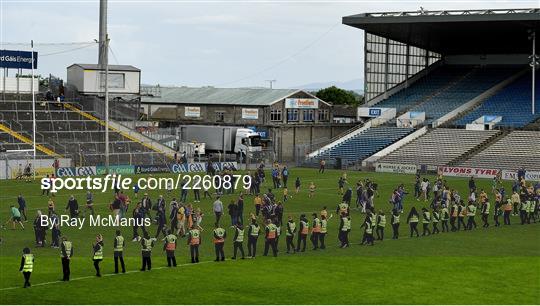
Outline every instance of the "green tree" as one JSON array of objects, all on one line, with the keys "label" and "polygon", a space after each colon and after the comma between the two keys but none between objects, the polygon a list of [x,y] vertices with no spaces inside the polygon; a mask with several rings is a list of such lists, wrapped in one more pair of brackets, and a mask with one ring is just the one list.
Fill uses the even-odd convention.
[{"label": "green tree", "polygon": [[360,95],[352,91],[348,91],[343,89],[341,89],[335,86],[331,86],[320,90],[315,93],[316,96],[324,101],[339,105],[353,105],[355,106],[361,104],[363,101],[363,96]]}]

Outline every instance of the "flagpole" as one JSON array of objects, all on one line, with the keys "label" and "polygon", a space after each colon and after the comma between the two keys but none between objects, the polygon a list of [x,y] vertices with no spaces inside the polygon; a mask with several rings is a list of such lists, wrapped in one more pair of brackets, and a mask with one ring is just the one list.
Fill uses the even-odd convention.
[{"label": "flagpole", "polygon": [[33,177],[35,181],[36,175],[35,169],[36,165],[36,121],[35,100],[34,75],[34,53],[33,40],[31,40],[31,58],[32,64],[31,62],[32,67],[31,72],[31,83],[32,101],[32,105],[33,127],[33,164],[32,168],[33,172]]}]

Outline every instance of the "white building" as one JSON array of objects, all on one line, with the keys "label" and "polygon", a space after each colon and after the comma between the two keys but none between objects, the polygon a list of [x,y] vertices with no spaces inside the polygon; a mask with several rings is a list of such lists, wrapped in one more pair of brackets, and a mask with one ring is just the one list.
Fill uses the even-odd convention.
[{"label": "white building", "polygon": [[[104,83],[105,71],[96,64],[77,64],[77,63],[67,67],[67,84],[75,87],[82,94],[99,94],[104,92]],[[109,65],[109,72],[108,76],[109,92],[112,94],[140,94],[140,90],[141,70],[131,65]]]}]

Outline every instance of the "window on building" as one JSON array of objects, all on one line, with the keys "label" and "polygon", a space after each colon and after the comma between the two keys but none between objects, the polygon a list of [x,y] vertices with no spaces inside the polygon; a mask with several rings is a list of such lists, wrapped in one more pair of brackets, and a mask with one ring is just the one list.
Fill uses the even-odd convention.
[{"label": "window on building", "polygon": [[224,122],[225,112],[221,111],[216,111],[215,114],[216,122]]},{"label": "window on building", "polygon": [[[110,88],[123,89],[125,88],[125,74],[123,73],[110,73],[109,71],[108,76],[108,80],[107,80],[109,89]],[[105,88],[105,72],[101,72],[100,75],[100,84],[101,88]]]},{"label": "window on building", "polygon": [[327,109],[322,109],[318,110],[318,121],[329,121],[329,110]]},{"label": "window on building", "polygon": [[314,121],[314,110],[304,110],[303,113],[303,121]]},{"label": "window on building", "polygon": [[298,121],[299,119],[298,113],[298,109],[288,109],[287,112],[287,121],[292,122]]},{"label": "window on building", "polygon": [[280,109],[272,109],[270,112],[270,121],[282,121],[282,110]]}]

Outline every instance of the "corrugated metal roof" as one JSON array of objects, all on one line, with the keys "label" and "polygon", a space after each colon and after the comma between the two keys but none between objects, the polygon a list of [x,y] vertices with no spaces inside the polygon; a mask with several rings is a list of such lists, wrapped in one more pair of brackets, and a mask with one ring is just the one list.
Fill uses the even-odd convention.
[{"label": "corrugated metal roof", "polygon": [[[109,70],[122,71],[134,71],[138,72],[142,71],[140,69],[130,65],[107,65],[109,66]],[[93,70],[101,70],[101,69],[98,64],[84,64],[77,63],[70,65],[68,68],[72,66],[78,66],[84,69]]]},{"label": "corrugated metal roof", "polygon": [[142,96],[140,102],[147,103],[163,103],[186,104],[204,104],[227,105],[240,105],[263,106],[267,106],[301,91],[297,89],[279,89],[257,88],[225,88],[203,87],[199,88],[185,87],[160,87],[161,93],[160,97]]}]

